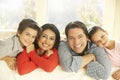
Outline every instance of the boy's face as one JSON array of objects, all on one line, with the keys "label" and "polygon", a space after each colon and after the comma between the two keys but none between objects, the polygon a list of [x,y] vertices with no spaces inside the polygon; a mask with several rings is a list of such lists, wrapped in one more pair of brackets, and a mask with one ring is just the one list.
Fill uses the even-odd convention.
[{"label": "boy's face", "polygon": [[94,42],[97,46],[102,47],[106,47],[108,42],[108,33],[106,31],[98,30],[92,37],[93,44]]},{"label": "boy's face", "polygon": [[27,28],[21,33],[17,32],[19,33],[17,33],[22,46],[23,48],[25,46],[26,47],[32,44],[34,41],[37,35],[37,31],[31,28]]},{"label": "boy's face", "polygon": [[70,29],[68,32],[68,39],[67,37],[68,43],[69,45],[72,50],[79,54],[83,52],[85,50],[87,43],[88,39],[85,34],[81,28],[72,28],[74,29]]}]

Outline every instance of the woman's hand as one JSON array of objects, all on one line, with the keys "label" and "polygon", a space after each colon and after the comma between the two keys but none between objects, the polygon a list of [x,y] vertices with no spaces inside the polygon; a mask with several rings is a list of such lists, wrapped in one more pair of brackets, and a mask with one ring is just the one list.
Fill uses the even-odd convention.
[{"label": "woman's hand", "polygon": [[15,70],[16,70],[16,58],[14,57],[13,57],[8,56],[4,57],[0,60],[4,60],[7,64],[10,69]]},{"label": "woman's hand", "polygon": [[53,51],[51,50],[47,50],[45,54],[49,57],[49,56],[53,54]]}]

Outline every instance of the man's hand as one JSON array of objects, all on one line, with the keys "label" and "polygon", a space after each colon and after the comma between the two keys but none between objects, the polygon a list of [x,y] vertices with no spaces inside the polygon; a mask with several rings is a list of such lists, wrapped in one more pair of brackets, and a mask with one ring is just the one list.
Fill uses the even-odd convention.
[{"label": "man's hand", "polygon": [[120,80],[120,69],[118,70],[114,73],[113,72],[112,77],[116,80]]},{"label": "man's hand", "polygon": [[10,69],[15,70],[16,70],[16,58],[14,57],[13,57],[8,56],[4,57],[0,60],[4,60],[7,64]]}]

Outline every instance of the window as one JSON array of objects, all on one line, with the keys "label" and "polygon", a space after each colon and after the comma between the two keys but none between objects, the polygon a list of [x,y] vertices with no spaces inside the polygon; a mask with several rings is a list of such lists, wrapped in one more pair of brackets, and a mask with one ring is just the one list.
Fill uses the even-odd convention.
[{"label": "window", "polygon": [[47,0],[47,22],[50,22],[56,24],[56,25],[59,29],[62,32],[60,33],[64,33],[64,31],[66,24],[67,24],[72,21],[79,20],[83,22],[88,26],[86,27],[90,27],[96,24],[100,25],[101,27],[102,23],[103,12],[104,4],[104,0]]},{"label": "window", "polygon": [[0,15],[0,30],[7,30],[5,29],[12,30],[10,29],[14,30],[18,27],[18,23],[24,18],[29,18],[36,19],[36,9],[35,5],[36,7],[34,0],[10,0],[12,1],[8,0],[1,0],[0,3],[0,12],[1,10]]}]

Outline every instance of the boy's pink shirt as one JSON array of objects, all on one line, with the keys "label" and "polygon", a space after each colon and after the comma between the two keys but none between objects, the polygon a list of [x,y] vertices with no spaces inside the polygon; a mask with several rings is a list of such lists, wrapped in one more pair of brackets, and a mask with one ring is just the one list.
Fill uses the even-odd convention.
[{"label": "boy's pink shirt", "polygon": [[111,61],[112,65],[112,66],[116,67],[120,67],[120,41],[115,41],[115,48],[111,50],[105,48]]}]

